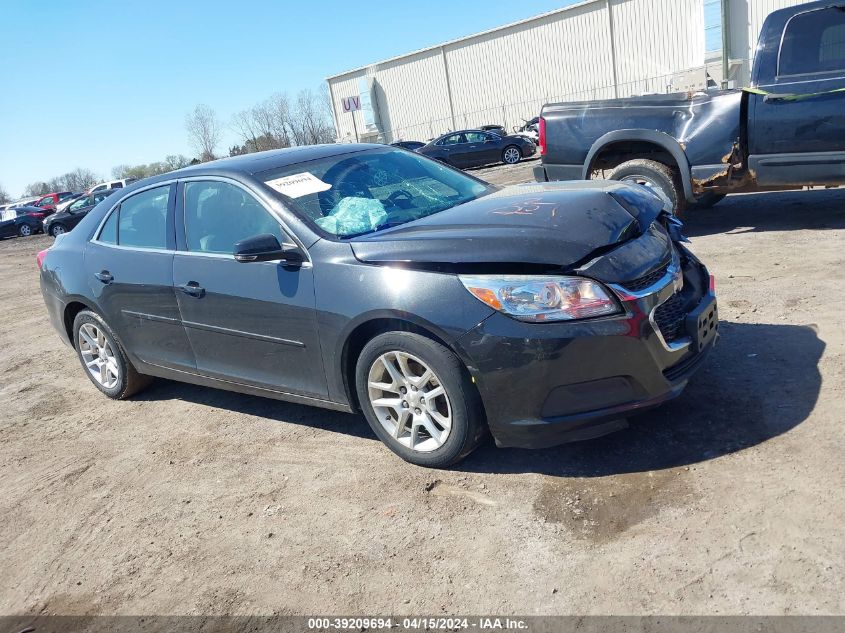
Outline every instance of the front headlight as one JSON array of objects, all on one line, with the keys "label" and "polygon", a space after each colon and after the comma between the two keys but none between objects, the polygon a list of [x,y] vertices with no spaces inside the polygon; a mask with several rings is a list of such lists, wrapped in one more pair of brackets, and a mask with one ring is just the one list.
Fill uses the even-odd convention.
[{"label": "front headlight", "polygon": [[459,275],[459,279],[471,294],[492,308],[520,320],[534,322],[561,321],[619,314],[621,310],[618,304],[604,287],[597,282],[585,278],[560,276],[515,276],[485,275],[471,276]]}]

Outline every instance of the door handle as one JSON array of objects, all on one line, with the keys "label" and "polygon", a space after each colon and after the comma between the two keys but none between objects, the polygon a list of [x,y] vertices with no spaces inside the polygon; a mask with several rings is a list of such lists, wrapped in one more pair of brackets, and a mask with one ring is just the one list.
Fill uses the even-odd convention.
[{"label": "door handle", "polygon": [[113,276],[110,272],[106,270],[102,270],[102,271],[93,275],[100,281],[105,284],[109,284],[114,280]]},{"label": "door handle", "polygon": [[201,297],[205,294],[205,289],[198,284],[198,283],[194,281],[189,282],[178,286],[179,289],[184,293],[191,296],[197,297]]}]

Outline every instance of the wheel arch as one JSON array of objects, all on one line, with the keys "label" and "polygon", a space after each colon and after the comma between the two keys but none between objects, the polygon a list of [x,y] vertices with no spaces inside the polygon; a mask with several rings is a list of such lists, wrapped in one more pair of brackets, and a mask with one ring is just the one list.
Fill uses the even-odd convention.
[{"label": "wheel arch", "polygon": [[65,304],[62,317],[62,321],[69,341],[72,347],[76,350],[76,342],[73,333],[73,325],[76,317],[82,310],[89,310],[98,314],[101,314],[97,309],[88,303],[77,297],[74,297]]},{"label": "wheel arch", "polygon": [[[582,169],[582,179],[589,180],[592,172],[600,161],[606,157],[626,157],[620,162],[637,158],[651,158],[655,160],[655,156],[665,159],[660,161],[678,169],[686,200],[691,203],[695,201],[692,186],[690,165],[683,148],[675,138],[666,133],[655,130],[625,129],[606,133],[594,142],[588,153]],[[671,163],[666,159],[671,157]]]},{"label": "wheel arch", "polygon": [[432,324],[406,314],[381,313],[369,316],[351,326],[348,332],[343,338],[343,343],[340,350],[340,370],[343,389],[351,407],[356,410],[360,409],[355,386],[355,374],[358,357],[366,344],[380,334],[395,331],[415,333],[437,342],[456,354],[466,368],[467,360],[458,348],[450,343],[448,335]]}]

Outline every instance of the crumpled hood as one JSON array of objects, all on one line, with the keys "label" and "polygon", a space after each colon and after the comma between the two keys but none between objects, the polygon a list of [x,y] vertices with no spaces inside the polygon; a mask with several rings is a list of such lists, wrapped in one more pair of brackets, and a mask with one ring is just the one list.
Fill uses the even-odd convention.
[{"label": "crumpled hood", "polygon": [[642,234],[660,213],[662,204],[657,197],[638,186],[609,181],[577,181],[518,185],[509,187],[478,199],[397,227],[353,238],[350,242],[356,258],[364,262],[469,263],[524,263],[567,267],[582,261],[594,252],[634,238]]}]

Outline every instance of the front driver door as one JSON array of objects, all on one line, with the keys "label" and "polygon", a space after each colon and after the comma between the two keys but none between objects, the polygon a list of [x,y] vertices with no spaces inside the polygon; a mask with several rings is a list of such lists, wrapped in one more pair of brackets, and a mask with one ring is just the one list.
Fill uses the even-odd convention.
[{"label": "front driver door", "polygon": [[271,233],[282,243],[291,242],[275,216],[245,187],[228,179],[210,179],[206,177],[181,181],[177,195],[177,233],[178,251],[174,259],[174,284],[184,327],[194,352],[198,372],[209,377],[284,392],[323,398],[327,393],[317,329],[313,272],[309,261],[296,268],[277,262],[238,263],[233,256],[235,242],[258,234]]}]

